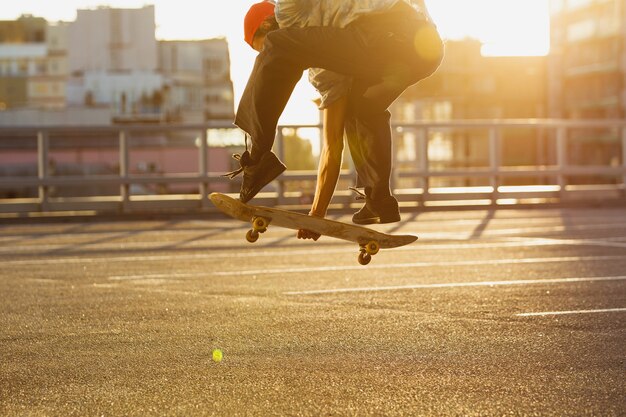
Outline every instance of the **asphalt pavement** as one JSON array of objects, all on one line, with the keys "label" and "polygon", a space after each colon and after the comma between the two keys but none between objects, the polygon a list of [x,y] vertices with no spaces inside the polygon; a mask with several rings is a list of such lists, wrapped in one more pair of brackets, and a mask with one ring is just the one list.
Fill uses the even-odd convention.
[{"label": "asphalt pavement", "polygon": [[441,211],[403,213],[403,223],[377,226],[377,230],[417,234],[420,240],[406,247],[379,252],[367,267],[357,264],[358,246],[323,236],[317,243],[297,240],[294,231],[270,227],[255,245],[245,242],[246,224],[230,219],[135,221],[99,221],[2,224],[0,228],[0,416],[321,416],[333,415],[366,416],[626,416],[626,208],[613,208]]}]

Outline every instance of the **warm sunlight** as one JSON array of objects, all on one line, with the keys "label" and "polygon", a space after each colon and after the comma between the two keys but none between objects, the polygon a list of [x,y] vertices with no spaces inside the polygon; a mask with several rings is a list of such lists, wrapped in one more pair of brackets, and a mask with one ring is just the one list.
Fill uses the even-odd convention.
[{"label": "warm sunlight", "polygon": [[451,39],[457,39],[469,37],[478,39],[484,43],[483,54],[488,55],[510,55],[514,56],[545,55],[549,52],[549,19],[548,0],[476,0],[472,1],[454,0],[427,1],[427,4],[444,37]]},{"label": "warm sunlight", "polygon": [[[198,39],[214,37],[226,37],[229,42],[231,57],[231,76],[234,83],[236,102],[240,96],[252,66],[255,54],[242,39],[242,20],[246,10],[255,0],[238,0],[199,2],[195,0],[74,0],[66,0],[61,3],[42,2],[38,0],[23,0],[3,5],[0,11],[0,19],[14,19],[23,14],[30,14],[52,20],[74,20],[77,8],[93,8],[105,4],[115,7],[135,8],[150,3],[156,5],[157,38],[162,39]],[[483,53],[487,55],[544,55],[548,53],[549,37],[548,0],[426,0],[427,5],[444,38],[450,39],[475,38],[484,43]],[[281,120],[288,123],[317,123],[318,113],[311,100],[317,95],[307,82],[301,82],[294,93],[294,98],[290,103]]]}]

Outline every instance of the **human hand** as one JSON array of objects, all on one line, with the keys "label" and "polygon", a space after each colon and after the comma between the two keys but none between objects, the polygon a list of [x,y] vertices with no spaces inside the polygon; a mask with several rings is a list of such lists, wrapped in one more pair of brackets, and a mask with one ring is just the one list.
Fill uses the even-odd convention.
[{"label": "human hand", "polygon": [[[304,229],[299,229],[297,235],[298,239],[304,239],[302,240],[311,239],[315,241],[316,241],[320,238],[321,234],[308,230]],[[309,216],[321,218],[325,218],[325,215],[317,213],[313,210],[312,209],[310,213],[309,211]]]},{"label": "human hand", "polygon": [[305,239],[303,240],[310,239],[316,241],[320,238],[321,234],[317,233],[304,229],[299,229],[297,235],[298,239]]}]

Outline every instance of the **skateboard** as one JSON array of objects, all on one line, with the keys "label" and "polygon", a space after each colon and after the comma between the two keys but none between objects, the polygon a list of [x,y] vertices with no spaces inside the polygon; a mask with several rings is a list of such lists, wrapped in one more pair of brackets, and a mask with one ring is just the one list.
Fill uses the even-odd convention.
[{"label": "skateboard", "polygon": [[261,234],[267,231],[270,224],[295,230],[304,229],[326,236],[357,243],[360,249],[358,260],[361,265],[369,264],[373,256],[377,254],[380,249],[384,249],[400,247],[415,242],[419,237],[412,235],[392,235],[383,233],[361,226],[344,223],[328,219],[315,217],[285,210],[242,203],[241,201],[220,193],[212,193],[209,198],[218,209],[231,217],[251,224],[251,228],[246,235],[246,240],[251,243],[256,242]]}]

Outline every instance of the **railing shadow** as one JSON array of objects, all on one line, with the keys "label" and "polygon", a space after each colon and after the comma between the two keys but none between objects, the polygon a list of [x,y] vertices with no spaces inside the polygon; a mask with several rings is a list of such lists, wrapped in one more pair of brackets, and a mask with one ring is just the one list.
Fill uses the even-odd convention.
[{"label": "railing shadow", "polygon": [[490,209],[486,214],[486,215],[478,226],[474,230],[471,235],[469,239],[479,239],[488,227],[490,223],[495,217],[496,210]]}]

